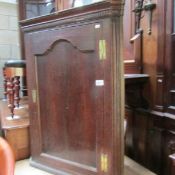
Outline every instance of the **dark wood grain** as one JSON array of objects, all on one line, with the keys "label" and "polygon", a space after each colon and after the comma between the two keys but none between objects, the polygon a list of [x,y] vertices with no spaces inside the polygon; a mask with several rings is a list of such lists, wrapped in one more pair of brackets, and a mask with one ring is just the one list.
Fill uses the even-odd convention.
[{"label": "dark wood grain", "polygon": [[[173,8],[174,2],[173,0],[167,1],[162,0],[158,1],[154,0],[152,2],[156,3],[156,9],[153,10],[152,31],[152,35],[147,35],[148,24],[146,12],[142,19],[140,27],[143,31],[143,43],[142,47],[138,45],[137,47],[139,51],[135,53],[141,52],[141,47],[143,50],[143,73],[148,74],[150,78],[148,83],[144,85],[143,95],[147,100],[149,108],[146,111],[146,107],[139,108],[134,105],[136,100],[140,104],[137,98],[137,93],[134,97],[134,93],[128,94],[127,98],[131,99],[130,104],[126,106],[128,125],[125,141],[126,143],[126,154],[141,163],[148,168],[158,174],[165,175],[170,174],[170,170],[169,155],[171,151],[169,149],[169,142],[174,142],[174,132],[175,118],[174,107],[175,103],[174,86],[174,45],[175,37],[173,29],[174,21],[173,17],[174,13]],[[134,44],[131,43],[129,37],[135,23],[132,19],[132,15],[130,9],[132,9],[132,1],[128,0],[126,2],[126,8],[129,10],[125,11],[125,18],[124,25],[125,29],[124,40],[124,52],[125,60],[129,60],[131,57],[135,59],[134,50]],[[137,72],[138,67],[133,64],[137,62],[125,62],[125,72],[130,73]],[[128,85],[127,90],[129,92],[137,89]]]},{"label": "dark wood grain", "polygon": [[[123,109],[124,105],[123,88],[123,67],[121,54],[122,30],[122,16],[123,1],[114,1],[112,2],[102,2],[75,9],[65,10],[55,14],[31,20],[22,21],[21,26],[25,33],[25,40],[27,60],[27,69],[29,92],[29,99],[31,119],[31,135],[32,165],[50,171],[55,174],[65,174],[100,175],[104,174],[113,175],[123,175]],[[107,156],[107,161],[105,170],[101,162],[102,156]],[[100,48],[100,42],[105,43],[105,47]],[[102,58],[100,53],[102,48],[104,52]]]},{"label": "dark wood grain", "polygon": [[[94,53],[90,52],[86,54],[82,53],[68,42],[64,41],[57,43],[47,56],[37,56],[37,74],[40,104],[41,125],[43,145],[43,151],[52,155],[60,157],[60,158],[94,167],[96,167],[96,157],[98,145],[96,138],[100,137],[101,134],[97,132],[100,122],[96,116],[101,116],[105,115],[101,112],[103,96],[102,98],[103,90],[96,89],[94,81],[97,79],[103,79],[100,64],[98,58],[94,59],[95,57]],[[54,130],[50,130],[50,128],[55,128]],[[46,81],[47,83],[50,86],[46,86]],[[41,95],[43,94],[48,94],[45,96]],[[55,54],[59,52],[59,55]],[[54,90],[53,87],[57,87]]]},{"label": "dark wood grain", "polygon": [[170,155],[171,165],[171,175],[175,174],[175,154],[171,154],[173,155]]}]

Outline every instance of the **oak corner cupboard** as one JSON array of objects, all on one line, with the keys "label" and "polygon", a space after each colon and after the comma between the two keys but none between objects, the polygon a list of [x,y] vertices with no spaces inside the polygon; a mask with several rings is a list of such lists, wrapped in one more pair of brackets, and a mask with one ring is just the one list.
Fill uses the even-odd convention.
[{"label": "oak corner cupboard", "polygon": [[[50,13],[32,18],[25,19],[20,22],[21,28],[24,33],[25,49],[27,64],[27,74],[29,93],[29,99],[31,122],[31,148],[32,152],[31,161],[32,165],[58,175],[123,175],[123,111],[124,107],[123,96],[123,73],[122,50],[122,25],[124,0],[102,1],[91,1],[50,1]],[[34,1],[39,3],[43,7],[42,1]]]}]

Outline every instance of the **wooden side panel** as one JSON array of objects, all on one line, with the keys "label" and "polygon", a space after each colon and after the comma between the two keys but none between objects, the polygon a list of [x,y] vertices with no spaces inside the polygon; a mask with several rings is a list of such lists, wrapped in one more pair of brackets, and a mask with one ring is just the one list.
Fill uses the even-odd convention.
[{"label": "wooden side panel", "polygon": [[165,131],[164,133],[164,137],[163,144],[164,142],[163,157],[163,172],[162,174],[164,175],[171,174],[171,165],[169,159],[169,155],[173,154],[175,150],[175,134],[173,132],[169,131]]},{"label": "wooden side panel", "polygon": [[133,142],[133,138],[134,132],[133,134],[134,127],[133,129],[134,123],[134,111],[129,108],[125,108],[125,118],[127,122],[126,128],[125,139],[125,154],[128,156],[133,158],[134,152]]},{"label": "wooden side panel", "polygon": [[171,175],[175,174],[175,154],[171,154],[173,155],[170,155],[171,167]]},{"label": "wooden side panel", "polygon": [[[168,159],[169,154],[173,153],[169,148],[169,142],[174,142],[174,136],[175,92],[175,74],[174,70],[175,64],[174,60],[175,54],[174,49],[175,45],[174,22],[174,0],[167,1],[161,0],[152,0],[153,3],[156,3],[156,7],[153,11],[152,26],[152,31],[151,35],[147,35],[148,23],[148,13],[146,12],[141,21],[141,29],[143,29],[143,73],[149,74],[150,78],[149,83],[145,87],[143,95],[145,96],[149,103],[150,110],[146,111],[145,109],[131,109],[129,117],[131,117],[129,120],[129,128],[132,133],[126,134],[126,149],[130,156],[137,157],[139,162],[141,162],[146,166],[151,169],[158,174],[170,174],[169,157]],[[131,30],[130,17],[125,24],[129,26],[126,30],[127,34],[126,35],[127,37]],[[129,41],[124,48],[128,50],[130,55],[134,53],[134,46],[129,52],[128,47]],[[140,111],[147,113],[144,116],[140,117]],[[125,4],[129,4],[132,2],[128,0]],[[129,16],[130,10],[125,13]],[[131,138],[135,140],[136,141],[131,142]],[[132,132],[131,128],[136,129]]]},{"label": "wooden side panel", "polygon": [[14,152],[15,158],[15,160],[22,160],[30,157],[30,148],[29,144],[30,146],[29,140],[30,142],[29,135],[29,127],[26,127],[22,128],[15,128],[4,130],[5,132],[5,138],[11,146]]},{"label": "wooden side panel", "polygon": [[162,169],[162,149],[164,145],[162,141],[162,129],[159,128],[160,126],[159,116],[155,116],[151,114],[147,111],[143,109],[139,108],[133,110],[133,109],[128,108],[126,109],[127,121],[127,126],[125,142],[125,147],[126,155],[127,155],[142,165],[154,172],[160,175],[163,170]]},{"label": "wooden side panel", "polygon": [[[136,45],[137,45],[137,41],[136,41],[131,42],[130,40],[134,37],[135,33],[135,20],[134,13],[131,11],[135,8],[134,7],[135,0],[127,0],[125,1],[124,18],[124,59],[125,69],[125,73],[140,73],[138,64],[137,63],[137,62],[140,58],[140,54],[138,59],[135,57],[140,50],[138,49]],[[140,46],[140,43],[139,44]]]},{"label": "wooden side panel", "polygon": [[132,60],[134,59],[133,50],[133,45],[130,41],[130,40],[135,34],[134,17],[134,13],[132,11],[134,8],[134,0],[126,0],[125,4],[124,15],[124,59],[127,60]]},{"label": "wooden side panel", "polygon": [[175,42],[174,23],[174,3],[175,3],[174,0],[172,0],[167,2],[167,9],[168,11],[166,15],[166,46],[167,44],[166,51],[166,57],[170,58],[166,61],[166,66],[168,71],[167,72],[167,86],[166,84],[167,96],[166,103],[168,107],[168,112],[174,114],[175,114],[175,88],[174,84],[175,80],[175,74],[174,67],[175,63],[174,58],[175,54],[174,50]]}]

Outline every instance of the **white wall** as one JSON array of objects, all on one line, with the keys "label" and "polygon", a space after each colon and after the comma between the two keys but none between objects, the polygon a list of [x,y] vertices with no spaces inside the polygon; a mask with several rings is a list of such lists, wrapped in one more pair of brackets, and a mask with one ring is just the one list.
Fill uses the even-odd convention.
[{"label": "white wall", "polygon": [[0,0],[0,98],[4,97],[3,96],[3,81],[2,68],[4,65],[5,61],[6,61],[10,59],[20,59],[20,55],[19,38],[18,23],[18,19],[17,14],[18,16],[16,0]]},{"label": "white wall", "polygon": [[2,2],[15,4],[18,2],[15,0],[0,0],[0,4]]}]

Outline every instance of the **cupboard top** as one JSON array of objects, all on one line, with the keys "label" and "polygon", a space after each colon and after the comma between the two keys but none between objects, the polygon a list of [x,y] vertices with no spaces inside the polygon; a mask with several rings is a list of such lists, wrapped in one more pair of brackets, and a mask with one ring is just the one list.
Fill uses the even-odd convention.
[{"label": "cupboard top", "polygon": [[69,10],[78,11],[82,9],[87,6],[94,7],[92,6],[97,7],[98,5],[99,4],[104,3],[108,3],[117,5],[117,6],[124,3],[124,0],[34,0],[21,0],[23,1],[19,1],[19,8],[20,20],[30,20],[41,17],[47,16],[51,16],[60,13],[58,12]]}]

